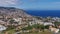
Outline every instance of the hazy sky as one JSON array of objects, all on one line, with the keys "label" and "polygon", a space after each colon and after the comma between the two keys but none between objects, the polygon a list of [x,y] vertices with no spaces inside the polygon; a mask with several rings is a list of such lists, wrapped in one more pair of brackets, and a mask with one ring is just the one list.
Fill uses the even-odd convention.
[{"label": "hazy sky", "polygon": [[60,10],[60,0],[0,0],[0,6],[6,6],[11,7],[15,7],[23,9],[35,9],[44,10],[47,9],[45,10],[51,9],[52,10],[56,9]]}]

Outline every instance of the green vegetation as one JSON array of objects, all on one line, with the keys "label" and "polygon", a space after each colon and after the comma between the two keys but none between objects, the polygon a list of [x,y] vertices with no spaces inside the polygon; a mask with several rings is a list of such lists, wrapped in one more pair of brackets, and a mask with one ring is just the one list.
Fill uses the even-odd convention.
[{"label": "green vegetation", "polygon": [[56,22],[54,23],[56,28],[58,26],[60,25],[60,22]]},{"label": "green vegetation", "polygon": [[60,25],[60,22],[56,22],[53,24],[57,25]]},{"label": "green vegetation", "polygon": [[[22,28],[21,30],[25,31],[24,30],[32,30],[31,31],[27,33],[27,32],[22,32],[22,34],[51,34],[51,32],[48,31],[45,31],[44,29],[48,29],[49,25],[45,26],[43,25],[36,24],[31,26],[29,25],[28,27]],[[4,32],[8,32],[9,34],[14,34],[16,31],[15,30],[16,27],[13,26],[9,26],[9,28],[7,30],[3,31],[3,34]],[[35,30],[32,29],[35,28]],[[38,31],[41,30],[41,32]],[[35,30],[37,30],[35,31]]]},{"label": "green vegetation", "polygon": [[27,26],[29,27],[22,28],[22,30],[30,30],[34,27],[31,26]]},{"label": "green vegetation", "polygon": [[24,30],[30,30],[34,28],[37,29],[42,30],[50,28],[49,27],[49,25],[46,26],[42,25],[37,24],[30,26],[29,26],[21,29]]},{"label": "green vegetation", "polygon": [[43,26],[45,27],[45,29],[49,29],[49,25]]},{"label": "green vegetation", "polygon": [[24,34],[52,34],[52,33],[48,31],[43,31],[45,32],[37,32],[25,33],[21,33]]},{"label": "green vegetation", "polygon": [[29,26],[22,29],[23,30],[30,30],[34,28],[37,29],[44,29],[44,26],[42,25],[37,24],[30,26],[29,24]]}]

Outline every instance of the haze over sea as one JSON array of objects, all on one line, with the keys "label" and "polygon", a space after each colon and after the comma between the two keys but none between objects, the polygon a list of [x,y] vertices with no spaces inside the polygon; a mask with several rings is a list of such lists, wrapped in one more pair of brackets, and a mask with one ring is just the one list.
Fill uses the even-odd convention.
[{"label": "haze over sea", "polygon": [[31,15],[36,16],[40,16],[45,17],[49,16],[54,17],[60,17],[60,10],[27,10],[26,12]]}]

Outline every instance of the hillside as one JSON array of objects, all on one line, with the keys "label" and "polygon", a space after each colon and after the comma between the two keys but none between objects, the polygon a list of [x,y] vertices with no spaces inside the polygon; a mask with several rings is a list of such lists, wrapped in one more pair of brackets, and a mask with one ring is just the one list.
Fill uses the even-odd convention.
[{"label": "hillside", "polygon": [[30,17],[30,15],[29,15],[23,10],[18,8],[10,7],[0,7],[0,16],[5,16],[16,17]]}]

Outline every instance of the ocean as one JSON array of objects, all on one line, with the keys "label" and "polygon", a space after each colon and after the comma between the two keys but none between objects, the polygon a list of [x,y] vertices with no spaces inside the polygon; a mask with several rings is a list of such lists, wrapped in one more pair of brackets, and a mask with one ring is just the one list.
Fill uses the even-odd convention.
[{"label": "ocean", "polygon": [[54,17],[60,17],[60,10],[26,10],[26,14],[27,13],[31,15],[36,16],[49,17],[47,16]]}]

